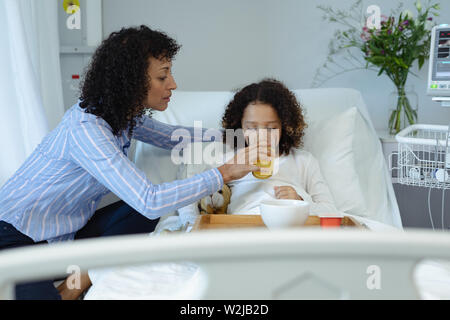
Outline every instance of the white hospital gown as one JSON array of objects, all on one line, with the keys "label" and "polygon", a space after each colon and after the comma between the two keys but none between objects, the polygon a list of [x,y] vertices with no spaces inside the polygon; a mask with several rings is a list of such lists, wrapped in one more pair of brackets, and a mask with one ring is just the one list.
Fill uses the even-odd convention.
[{"label": "white hospital gown", "polygon": [[326,183],[321,174],[318,162],[311,153],[303,150],[293,150],[289,155],[280,157],[275,160],[273,175],[268,179],[257,179],[250,173],[241,179],[233,181],[227,184],[231,187],[232,194],[228,210],[228,214],[260,214],[259,205],[263,200],[275,199],[274,186],[290,186],[294,188],[298,194],[306,201],[310,203],[310,215],[327,214],[334,214],[339,213],[335,206],[333,198]]}]

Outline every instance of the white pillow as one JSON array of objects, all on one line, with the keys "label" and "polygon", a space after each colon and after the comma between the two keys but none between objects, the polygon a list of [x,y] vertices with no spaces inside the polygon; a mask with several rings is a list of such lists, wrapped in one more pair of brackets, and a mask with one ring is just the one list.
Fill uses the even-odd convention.
[{"label": "white pillow", "polygon": [[354,149],[355,169],[358,175],[370,219],[376,220],[397,227],[401,227],[401,222],[399,214],[394,213],[399,211],[397,209],[394,196],[393,203],[389,197],[389,190],[392,186],[386,164],[381,145],[377,135],[373,134],[365,120],[358,111],[355,121],[355,125],[354,144]]},{"label": "white pillow", "polygon": [[310,152],[315,156],[319,163],[323,177],[326,181],[333,196],[337,209],[344,213],[362,216],[367,216],[367,208],[361,187],[358,175],[355,169],[355,159],[353,151],[353,144],[355,128],[355,121],[358,111],[356,106],[345,111],[330,119],[323,121],[310,121],[305,132],[304,143],[304,149]]}]

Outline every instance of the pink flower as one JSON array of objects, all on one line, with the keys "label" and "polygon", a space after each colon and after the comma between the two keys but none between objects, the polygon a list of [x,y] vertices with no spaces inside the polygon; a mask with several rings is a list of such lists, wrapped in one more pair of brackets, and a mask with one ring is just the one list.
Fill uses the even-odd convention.
[{"label": "pink flower", "polygon": [[360,36],[361,38],[364,42],[369,40],[371,37],[371,35],[368,28],[365,25],[362,29],[363,32],[362,32]]}]

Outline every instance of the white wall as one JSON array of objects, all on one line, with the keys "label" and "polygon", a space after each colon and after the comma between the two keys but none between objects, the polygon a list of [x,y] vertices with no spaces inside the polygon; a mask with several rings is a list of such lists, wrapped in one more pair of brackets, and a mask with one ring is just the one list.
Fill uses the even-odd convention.
[{"label": "white wall", "polygon": [[[232,90],[267,76],[275,77],[283,81],[292,89],[309,88],[316,70],[326,59],[327,47],[336,27],[322,20],[322,13],[316,5],[331,5],[336,8],[346,9],[355,2],[351,0],[334,1],[330,0],[311,1],[306,0],[168,0],[103,0],[103,37],[122,27],[144,24],[156,29],[163,30],[176,39],[183,47],[174,64],[174,74],[180,90]],[[395,88],[386,76],[377,77],[375,72],[365,70],[348,73],[331,80],[322,85],[328,87],[352,87],[361,90],[376,128],[381,129],[387,128],[388,108],[388,95]],[[419,73],[420,79],[410,77],[409,84],[413,84],[419,96],[419,122],[427,123],[446,124],[450,121],[450,108],[442,108],[425,95],[428,65],[427,62]],[[383,13],[387,14],[398,5],[399,1],[391,0],[365,0],[365,6],[376,4],[381,7]],[[450,0],[441,0],[441,16],[437,18],[437,23],[450,23]],[[407,6],[414,13],[413,0],[406,0]],[[412,70],[417,73],[417,67]]]}]

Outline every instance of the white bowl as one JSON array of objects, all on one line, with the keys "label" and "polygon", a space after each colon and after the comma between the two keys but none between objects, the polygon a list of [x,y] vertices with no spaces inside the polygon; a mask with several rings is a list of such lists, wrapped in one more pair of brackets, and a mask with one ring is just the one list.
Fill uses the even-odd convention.
[{"label": "white bowl", "polygon": [[300,200],[295,200],[282,199],[278,200],[265,200],[260,203],[260,211],[263,222],[269,229],[273,229],[304,225],[309,215],[310,203]]}]

